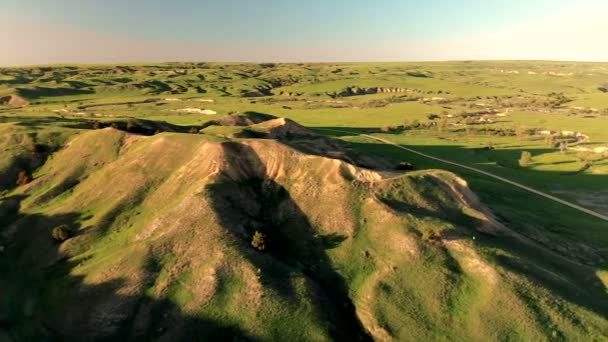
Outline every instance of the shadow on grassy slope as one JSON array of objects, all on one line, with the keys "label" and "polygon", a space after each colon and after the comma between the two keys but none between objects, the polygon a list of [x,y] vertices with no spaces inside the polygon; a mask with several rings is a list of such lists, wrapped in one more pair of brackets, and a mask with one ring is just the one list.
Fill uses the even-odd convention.
[{"label": "shadow on grassy slope", "polygon": [[127,117],[121,119],[109,120],[101,120],[82,118],[76,118],[52,116],[40,117],[12,116],[0,116],[0,123],[6,123],[13,122],[17,125],[33,129],[38,129],[47,128],[50,126],[59,126],[67,128],[80,129],[97,129],[109,127],[135,134],[144,135],[153,135],[163,132],[190,133],[196,134],[201,128],[201,126],[182,126],[173,124],[163,121],[157,121],[141,119],[135,119]]},{"label": "shadow on grassy slope", "polygon": [[157,300],[142,294],[125,294],[123,280],[106,281],[98,284],[85,284],[83,277],[71,274],[80,261],[71,261],[60,252],[61,245],[52,239],[50,230],[57,225],[66,224],[78,231],[82,218],[77,212],[51,216],[39,215],[23,215],[18,213],[19,204],[23,197],[8,197],[0,200],[0,223],[0,294],[0,339],[19,341],[80,341],[84,340],[105,341],[130,341],[153,340],[184,341],[235,340],[242,341],[255,340],[236,326],[208,318],[198,317],[182,311],[176,304],[166,299]]},{"label": "shadow on grassy slope", "polygon": [[[337,340],[368,340],[369,336],[360,323],[355,312],[355,308],[348,295],[347,287],[343,279],[333,268],[324,249],[336,247],[345,238],[340,236],[317,236],[308,219],[291,197],[287,190],[277,183],[267,177],[265,167],[251,147],[237,143],[223,143],[228,162],[219,182],[208,187],[212,205],[227,233],[231,234],[241,243],[244,254],[259,269],[266,284],[282,295],[287,300],[291,300],[295,294],[295,290],[288,280],[292,275],[303,274],[318,284],[319,291],[316,310],[320,317],[325,317],[329,324],[329,333]],[[267,235],[267,245],[265,251],[259,251],[251,247],[252,236],[257,231]]]},{"label": "shadow on grassy slope", "polygon": [[47,128],[50,126],[59,126],[68,128],[83,129],[91,129],[92,125],[91,120],[88,120],[80,118],[71,118],[55,116],[38,117],[18,116],[0,116],[0,123],[6,123],[13,122],[20,126],[26,127],[34,129]]},{"label": "shadow on grassy slope", "polygon": [[92,94],[96,92],[94,90],[84,89],[67,88],[57,87],[59,88],[42,87],[36,86],[38,87],[26,88],[17,88],[17,93],[21,96],[30,99],[39,99],[45,97],[53,97],[74,95]]}]

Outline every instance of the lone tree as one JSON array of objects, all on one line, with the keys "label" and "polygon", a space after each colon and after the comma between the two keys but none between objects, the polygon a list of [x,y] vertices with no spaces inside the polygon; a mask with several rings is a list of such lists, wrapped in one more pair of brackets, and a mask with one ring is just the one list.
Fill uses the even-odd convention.
[{"label": "lone tree", "polygon": [[527,151],[523,151],[519,160],[519,165],[522,167],[527,167],[530,163],[532,161],[532,157],[531,153]]},{"label": "lone tree", "polygon": [[53,239],[59,242],[62,242],[68,239],[72,236],[72,231],[68,225],[64,224],[61,225],[56,227],[52,229],[52,235]]},{"label": "lone tree", "polygon": [[264,251],[266,248],[267,239],[266,235],[258,231],[256,231],[253,236],[251,243],[252,246],[256,249],[260,251]]}]

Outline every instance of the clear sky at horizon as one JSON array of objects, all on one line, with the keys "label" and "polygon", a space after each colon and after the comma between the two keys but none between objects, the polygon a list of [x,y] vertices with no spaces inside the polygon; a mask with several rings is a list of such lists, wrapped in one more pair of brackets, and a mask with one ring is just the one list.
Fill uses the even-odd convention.
[{"label": "clear sky at horizon", "polygon": [[608,2],[599,0],[426,0],[381,0],[377,1],[347,0],[320,1],[264,0],[253,1],[241,0],[175,0],[171,1],[149,0],[0,0],[0,38],[4,46],[0,59],[0,65],[56,63],[84,63],[182,60],[251,61],[387,61],[477,59],[535,59],[608,61],[608,47],[603,42],[608,33],[603,17],[608,9]]}]

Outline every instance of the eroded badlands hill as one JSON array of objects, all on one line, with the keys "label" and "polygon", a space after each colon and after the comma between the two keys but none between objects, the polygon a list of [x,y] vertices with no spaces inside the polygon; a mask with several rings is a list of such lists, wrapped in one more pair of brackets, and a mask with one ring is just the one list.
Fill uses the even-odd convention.
[{"label": "eroded badlands hill", "polygon": [[[32,181],[6,193],[0,201],[1,222],[0,293],[9,294],[0,300],[0,318],[5,335],[18,340],[45,337],[70,340],[97,339],[163,340],[170,341],[237,336],[254,340],[411,340],[441,338],[484,340],[493,339],[599,338],[607,334],[605,287],[586,261],[598,257],[594,251],[578,246],[567,246],[562,253],[521,236],[493,217],[457,175],[439,170],[405,173],[373,171],[323,154],[324,148],[310,154],[275,138],[285,136],[285,120],[258,123],[248,122],[250,133],[265,131],[264,138],[211,138],[204,134],[159,133],[153,136],[135,135],[111,128],[86,131],[71,137],[43,160]],[[62,244],[52,238],[52,229],[65,223],[74,234]],[[550,260],[554,267],[546,268],[546,260]]]}]

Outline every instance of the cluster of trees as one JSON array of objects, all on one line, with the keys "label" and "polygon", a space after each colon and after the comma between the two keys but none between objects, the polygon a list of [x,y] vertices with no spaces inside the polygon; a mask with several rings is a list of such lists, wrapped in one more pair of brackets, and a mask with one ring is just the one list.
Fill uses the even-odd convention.
[{"label": "cluster of trees", "polygon": [[396,103],[400,103],[413,101],[417,101],[420,97],[404,95],[402,96],[392,96],[388,98],[371,100],[359,105],[359,107],[364,108],[376,108],[385,107],[390,104]]},{"label": "cluster of trees", "polygon": [[394,125],[382,127],[379,132],[386,133],[400,133],[404,131],[410,130],[421,129],[430,129],[434,128],[437,124],[436,122],[421,122],[417,120],[410,121],[406,119],[402,125]]},{"label": "cluster of trees", "polygon": [[[464,131],[467,134],[478,134],[500,136],[517,136],[521,138],[532,135],[534,134],[535,130],[522,127],[519,127],[515,129],[491,127],[471,127],[474,126],[484,124],[484,122],[480,122],[474,118],[471,117],[456,119],[454,124],[460,124],[461,128],[453,130],[456,132],[460,132]],[[427,117],[430,121],[426,122],[421,122],[417,120],[410,121],[406,119],[402,125],[397,125],[385,126],[380,129],[380,132],[385,133],[402,133],[403,131],[420,129],[425,130],[434,129],[441,133],[446,130],[449,123],[448,119],[437,114],[428,114]]]},{"label": "cluster of trees", "polygon": [[548,95],[550,99],[549,105],[553,108],[558,108],[562,106],[564,104],[572,101],[573,100],[560,93],[553,92],[549,94]]},{"label": "cluster of trees", "polygon": [[468,134],[488,135],[495,136],[502,136],[500,137],[509,136],[517,136],[515,129],[505,128],[483,127],[471,127],[468,125],[464,125],[466,127],[455,130],[455,132],[460,132],[464,131]]}]

